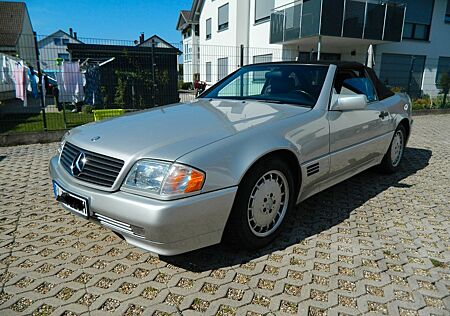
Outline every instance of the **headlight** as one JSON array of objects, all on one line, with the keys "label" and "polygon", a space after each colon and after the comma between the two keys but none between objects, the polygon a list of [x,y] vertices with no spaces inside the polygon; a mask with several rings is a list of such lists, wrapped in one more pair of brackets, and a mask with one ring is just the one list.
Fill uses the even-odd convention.
[{"label": "headlight", "polygon": [[205,177],[204,173],[193,168],[178,164],[147,159],[143,159],[135,163],[128,175],[123,185],[124,188],[167,197],[195,192],[201,190]]}]

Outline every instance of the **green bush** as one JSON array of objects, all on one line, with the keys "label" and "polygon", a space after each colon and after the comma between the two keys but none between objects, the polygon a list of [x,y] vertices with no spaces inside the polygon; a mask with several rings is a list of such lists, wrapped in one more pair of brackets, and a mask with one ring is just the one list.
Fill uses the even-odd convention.
[{"label": "green bush", "polygon": [[82,112],[85,114],[89,114],[93,112],[94,107],[90,105],[84,105],[82,108]]},{"label": "green bush", "polygon": [[401,87],[396,86],[392,87],[391,86],[390,90],[395,93],[405,92],[403,91],[405,90]]},{"label": "green bush", "polygon": [[192,89],[193,85],[191,82],[183,82],[181,86],[181,89],[184,90],[188,90]]},{"label": "green bush", "polygon": [[412,102],[412,108],[413,110],[417,110],[430,109],[431,107],[431,101],[429,96],[427,95],[425,95],[421,98],[413,99]]}]

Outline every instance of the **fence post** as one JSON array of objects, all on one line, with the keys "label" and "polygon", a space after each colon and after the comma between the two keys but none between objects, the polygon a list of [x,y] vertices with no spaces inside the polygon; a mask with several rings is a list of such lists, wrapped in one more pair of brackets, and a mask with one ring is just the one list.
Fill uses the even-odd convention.
[{"label": "fence post", "polygon": [[156,85],[157,87],[155,80],[155,57],[154,55],[155,41],[156,40],[152,39],[151,52],[152,74],[152,107],[155,107],[155,101]]},{"label": "fence post", "polygon": [[409,74],[407,90],[407,94],[410,95],[411,90],[412,78],[414,69],[415,57],[416,56],[411,56],[411,60]]},{"label": "fence post", "polygon": [[240,67],[244,66],[244,45],[241,44],[240,47]]},{"label": "fence post", "polygon": [[43,125],[45,132],[47,129],[47,125],[45,109],[45,98],[43,90],[43,76],[41,71],[40,62],[40,57],[38,45],[37,40],[37,36],[36,32],[33,32],[34,41],[35,49],[36,60],[38,75],[39,78],[38,83],[39,92],[40,94],[41,108],[43,120]]}]

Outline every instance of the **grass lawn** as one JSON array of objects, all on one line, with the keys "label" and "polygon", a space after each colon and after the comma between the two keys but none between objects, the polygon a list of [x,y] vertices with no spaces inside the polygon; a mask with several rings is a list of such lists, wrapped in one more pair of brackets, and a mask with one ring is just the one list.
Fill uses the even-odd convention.
[{"label": "grass lawn", "polygon": [[[32,132],[40,131],[44,131],[42,113],[38,114],[12,114],[14,115],[7,114],[0,118],[0,133]],[[47,129],[50,130],[61,130],[66,128],[70,128],[94,121],[94,117],[92,113],[88,114],[84,113],[76,113],[66,112],[66,118],[67,126],[64,125],[64,120],[63,113],[46,113]]]}]

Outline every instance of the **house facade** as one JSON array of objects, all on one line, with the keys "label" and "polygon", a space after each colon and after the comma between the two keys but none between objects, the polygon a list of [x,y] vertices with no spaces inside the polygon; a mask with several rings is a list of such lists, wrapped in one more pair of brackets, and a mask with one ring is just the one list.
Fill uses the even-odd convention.
[{"label": "house facade", "polygon": [[[36,67],[36,47],[33,33],[33,29],[28,11],[25,3],[21,2],[6,2],[0,1],[0,64],[7,58],[31,66]],[[15,87],[13,82],[9,81],[0,80],[0,101],[14,99],[15,97]]]},{"label": "house facade", "polygon": [[77,32],[74,33],[72,29],[69,29],[69,33],[59,30],[50,35],[43,38],[38,41],[38,50],[39,48],[41,66],[43,70],[52,71],[57,70],[59,66],[58,60],[63,60],[67,61],[70,60],[70,56],[67,50],[69,44],[78,43],[82,43],[77,37]]},{"label": "house facade", "polygon": [[25,3],[21,2],[6,2],[0,1],[0,52],[23,60],[31,66],[36,67],[36,47],[33,34],[33,29],[28,11]]},{"label": "house facade", "polygon": [[200,30],[199,19],[200,8],[198,5],[201,1],[194,1],[193,6],[191,10],[181,10],[177,24],[177,30],[181,32],[182,38],[181,44],[183,51],[183,82],[193,82],[197,79],[199,79],[200,67],[200,45],[199,28]]},{"label": "house facade", "polygon": [[[357,61],[364,63],[370,62],[382,80],[390,86],[399,88],[417,97],[423,94],[437,95],[439,91],[437,83],[441,74],[450,71],[450,43],[448,36],[450,29],[450,0],[390,0],[386,1],[372,0],[305,0],[301,1],[283,0],[194,0],[190,13],[199,27],[198,35],[200,50],[200,57],[197,65],[201,80],[213,84],[243,64],[271,61],[292,60],[306,61],[320,59]],[[184,55],[190,53],[183,46]],[[369,46],[373,53],[369,56]]]}]

